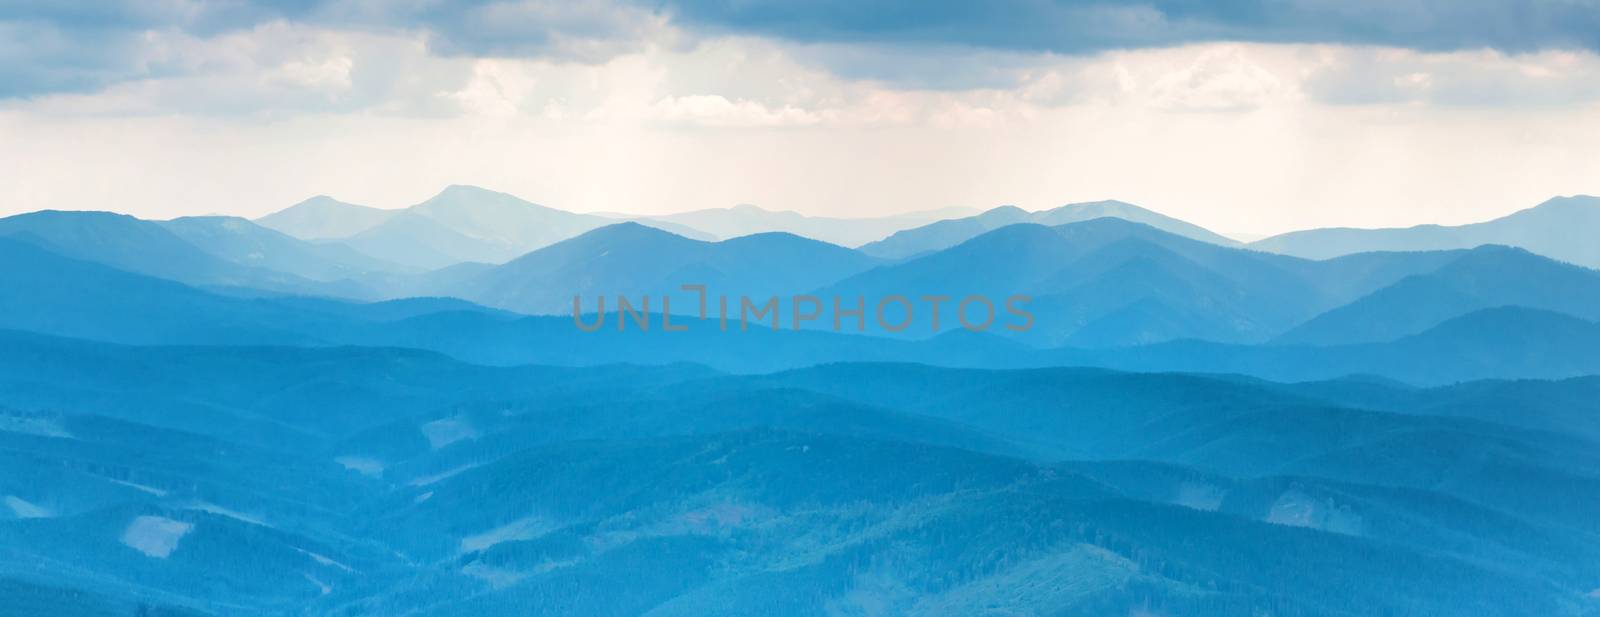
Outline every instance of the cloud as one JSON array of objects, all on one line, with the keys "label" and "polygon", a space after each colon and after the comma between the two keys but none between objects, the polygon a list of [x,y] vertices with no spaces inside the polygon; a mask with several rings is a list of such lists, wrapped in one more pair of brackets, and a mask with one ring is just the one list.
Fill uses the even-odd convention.
[{"label": "cloud", "polygon": [[676,32],[657,11],[631,4],[591,0],[474,0],[458,2],[427,0],[379,1],[375,0],[111,0],[101,3],[62,3],[51,0],[0,0],[0,98],[21,98],[58,93],[91,92],[126,82],[165,78],[197,72],[190,57],[176,57],[162,53],[173,40],[201,41],[224,40],[278,23],[302,31],[346,31],[365,35],[406,37],[422,40],[428,53],[445,58],[506,57],[541,58],[598,62],[651,45],[672,44]]},{"label": "cloud", "polygon": [[1600,100],[1600,55],[1584,52],[1552,51],[1511,55],[1492,50],[1429,54],[1401,49],[1323,49],[1322,59],[1306,78],[1305,90],[1315,99],[1334,104],[1425,104],[1449,107],[1542,107],[1585,104]]},{"label": "cloud", "polygon": [[128,63],[145,68],[140,79],[117,81],[86,92],[74,91],[36,95],[24,103],[27,109],[51,115],[141,115],[188,114],[207,116],[256,116],[267,118],[296,113],[334,113],[375,110],[425,115],[457,112],[457,107],[446,94],[462,88],[470,76],[471,59],[442,58],[429,53],[421,35],[332,30],[279,21],[202,38],[179,31],[150,32],[141,37],[141,45],[128,51]]},{"label": "cloud", "polygon": [[823,0],[799,3],[780,0],[667,0],[667,9],[681,25],[720,31],[765,35],[802,42],[943,45],[1075,54],[1213,41],[1376,45],[1434,51],[1487,48],[1510,52],[1583,48],[1600,51],[1600,3],[1595,0],[1529,0],[1521,3],[1490,0],[997,0],[981,3],[952,0],[895,0],[867,3],[850,0]]},{"label": "cloud", "polygon": [[663,8],[676,25],[697,36],[732,34],[769,37],[812,49],[806,55],[839,75],[884,81],[901,87],[960,89],[1007,87],[1007,83],[1054,56],[1076,57],[1219,42],[1395,48],[1430,53],[1489,50],[1509,56],[1550,51],[1600,51],[1600,0],[1533,0],[1511,3],[1488,0],[1004,0],[980,3],[935,0],[893,0],[869,3],[840,0],[795,3],[778,0],[665,0]]},{"label": "cloud", "polygon": [[138,40],[126,36],[94,35],[81,31],[69,33],[49,24],[12,21],[0,21],[0,98],[13,98],[44,92],[78,92],[96,89],[110,82],[145,72],[134,59],[138,46]]},{"label": "cloud", "polygon": [[182,59],[161,56],[151,47],[172,38],[213,39],[279,22],[311,30],[342,30],[422,39],[428,52],[440,57],[538,59],[598,63],[653,47],[684,47],[715,38],[762,37],[794,43],[804,58],[847,78],[874,79],[912,89],[1006,88],[1046,56],[1081,55],[1219,41],[1377,46],[1436,52],[1490,49],[1507,55],[1558,50],[1600,50],[1600,0],[1531,0],[1513,3],[1485,0],[1000,0],[978,3],[943,0],[887,0],[882,2],[754,0],[112,0],[93,3],[65,3],[52,0],[0,0],[0,99],[66,92],[93,92],[119,83],[176,76],[190,69]]}]

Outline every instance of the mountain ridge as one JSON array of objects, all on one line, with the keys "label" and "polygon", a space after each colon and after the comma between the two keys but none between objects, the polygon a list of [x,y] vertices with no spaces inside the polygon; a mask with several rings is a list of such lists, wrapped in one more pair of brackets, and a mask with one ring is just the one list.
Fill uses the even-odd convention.
[{"label": "mountain ridge", "polygon": [[999,227],[1020,223],[1035,223],[1050,226],[1110,217],[1145,224],[1164,231],[1223,246],[1239,246],[1237,242],[1194,225],[1117,199],[1069,204],[1049,210],[1030,212],[1014,206],[1000,206],[971,217],[941,221],[920,227],[898,232],[883,239],[860,247],[867,254],[890,259],[903,259],[950,247]]},{"label": "mountain ridge", "polygon": [[712,242],[691,239],[633,221],[602,227],[534,251],[499,266],[468,275],[467,279],[449,283],[440,291],[496,307],[531,314],[571,314],[573,295],[592,302],[595,296],[658,297],[671,295],[685,301],[680,285],[705,285],[707,295],[749,296],[758,300],[773,295],[789,296],[844,275],[873,267],[878,261],[847,248],[783,232],[768,232]]},{"label": "mountain ridge", "polygon": [[310,241],[331,240],[346,238],[371,228],[393,216],[399,211],[380,209],[341,201],[326,195],[317,195],[283,209],[255,219],[255,223],[291,236]]},{"label": "mountain ridge", "polygon": [[1519,247],[1544,256],[1592,268],[1600,268],[1600,249],[1577,230],[1600,228],[1600,196],[1574,195],[1551,198],[1535,206],[1483,222],[1452,226],[1429,224],[1403,228],[1327,228],[1290,232],[1250,243],[1251,248],[1317,259],[1322,259],[1355,253],[1382,250],[1428,250],[1473,248],[1487,244],[1500,244]]}]

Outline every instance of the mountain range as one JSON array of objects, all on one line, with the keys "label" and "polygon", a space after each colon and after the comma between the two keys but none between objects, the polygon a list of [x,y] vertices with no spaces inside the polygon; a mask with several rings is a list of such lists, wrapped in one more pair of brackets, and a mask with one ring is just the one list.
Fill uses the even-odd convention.
[{"label": "mountain range", "polygon": [[257,219],[253,222],[265,227],[301,239],[314,241],[347,238],[377,226],[395,215],[397,211],[380,209],[343,202],[325,195],[318,195],[281,210]]},{"label": "mountain range", "polygon": [[[1117,200],[1070,204],[1037,213],[1006,205],[973,215],[970,209],[948,208],[877,217],[851,218],[812,217],[789,211],[770,211],[749,205],[664,215],[639,215],[619,213],[581,214],[540,206],[506,194],[458,184],[417,205],[401,210],[380,210],[319,196],[255,220],[259,225],[305,241],[345,243],[381,260],[429,270],[462,262],[499,263],[598,227],[625,221],[638,222],[694,239],[711,241],[768,232],[784,232],[852,248],[883,259],[903,259],[947,248],[1006,225],[1030,223],[1052,226],[1101,218],[1115,218],[1142,223],[1173,234],[1223,246],[1241,246],[1237,241],[1198,226]],[[1459,226],[1424,225],[1402,229],[1331,228],[1291,232],[1253,241],[1248,248],[1317,260],[1365,252],[1467,249],[1486,244],[1513,246],[1586,267],[1600,267],[1600,252],[1570,229],[1584,229],[1600,222],[1600,198],[1582,195],[1553,198],[1535,207],[1490,221]]]},{"label": "mountain range", "polygon": [[1,585],[10,611],[44,609],[53,614],[707,614],[866,611],[1228,615],[1283,611],[1315,616],[1345,614],[1351,603],[1395,614],[1582,615],[1593,613],[1600,468],[1593,441],[1554,429],[1575,413],[1596,413],[1593,397],[1560,409],[1531,406],[1520,416],[1465,417],[1432,409],[1495,409],[1504,400],[1543,400],[1593,389],[1587,380],[1415,388],[1363,380],[1283,384],[1228,377],[1058,368],[996,371],[875,363],[834,364],[754,376],[727,375],[692,366],[577,368],[473,366],[437,354],[390,348],[132,347],[0,332],[0,469]]},{"label": "mountain range", "polygon": [[[1114,347],[1192,338],[1228,343],[1309,342],[1332,344],[1390,340],[1417,332],[1472,310],[1508,305],[1559,310],[1592,320],[1598,317],[1584,299],[1600,289],[1600,273],[1562,264],[1515,249],[1486,247],[1470,251],[1360,254],[1318,262],[1201,242],[1121,219],[1106,218],[1052,227],[1024,224],[994,230],[951,248],[865,272],[822,290],[819,295],[881,298],[894,293],[909,296],[988,297],[992,302],[1016,294],[1028,295],[1038,324],[1016,338],[1035,346],[1068,344],[1087,347]],[[910,331],[931,332],[931,312],[925,309]],[[1433,280],[1451,280],[1460,293],[1449,292],[1444,285],[1407,292]],[[1344,327],[1338,335],[1317,337],[1316,330]],[[1482,294],[1471,302],[1457,296],[1468,292]],[[1352,331],[1362,326],[1373,331],[1362,335]],[[948,317],[942,329],[958,327]]]},{"label": "mountain range", "polygon": [[237,293],[283,293],[353,297],[371,297],[360,289],[361,284],[343,276],[377,275],[391,267],[353,251],[313,246],[238,219],[203,217],[166,222],[146,221],[129,216],[103,212],[40,211],[0,219],[0,237],[30,243],[60,255],[110,265],[123,270],[208,288],[233,290]]},{"label": "mountain range", "polygon": [[1600,197],[1581,195],[1553,198],[1538,205],[1491,221],[1458,226],[1422,225],[1407,228],[1375,229],[1335,228],[1300,231],[1278,235],[1251,243],[1250,248],[1314,259],[1322,259],[1356,253],[1378,251],[1419,251],[1470,248],[1486,244],[1498,244],[1518,247],[1555,259],[1592,268],[1600,268],[1600,246],[1584,231],[1600,226]]},{"label": "mountain range", "polygon": [[376,225],[339,242],[380,259],[421,268],[438,268],[462,262],[501,263],[535,249],[614,222],[602,217],[567,212],[530,203],[507,194],[459,185],[449,187],[434,197],[388,217]]},{"label": "mountain range", "polygon": [[856,219],[805,216],[791,211],[770,211],[749,205],[652,216],[614,213],[582,214],[541,206],[510,195],[471,186],[452,185],[428,200],[402,210],[384,210],[342,202],[326,196],[317,196],[253,221],[258,225],[310,242],[343,245],[382,261],[416,269],[435,269],[465,262],[497,264],[600,227],[630,221],[695,239],[712,241],[762,233],[783,232],[852,247],[878,239],[896,231],[972,212],[966,209],[952,208]]},{"label": "mountain range", "polygon": [[[761,233],[720,241],[697,240],[639,223],[612,224],[585,231],[496,265],[469,261],[430,272],[379,259],[360,249],[372,238],[396,238],[397,229],[414,224],[436,239],[452,233],[463,243],[506,254],[517,243],[538,244],[533,230],[561,236],[536,222],[551,210],[533,210],[509,196],[454,186],[439,196],[342,242],[300,240],[235,217],[193,217],[157,222],[106,213],[43,212],[0,219],[0,234],[66,257],[231,295],[289,294],[369,301],[424,296],[455,297],[496,309],[534,315],[570,315],[575,296],[588,313],[604,296],[613,312],[620,296],[638,308],[646,296],[656,297],[655,313],[669,295],[678,314],[717,315],[722,296],[730,301],[729,315],[741,314],[741,296],[759,307],[776,297],[780,322],[791,323],[794,296],[815,296],[823,317],[832,317],[832,299],[866,308],[862,333],[893,338],[925,338],[962,328],[955,314],[966,297],[983,296],[1003,319],[1005,299],[1022,295],[1036,322],[1024,333],[996,327],[988,332],[1034,348],[1110,349],[1191,339],[1224,344],[1345,345],[1388,342],[1415,335],[1474,311],[1509,306],[1551,311],[1590,321],[1600,319],[1600,273],[1515,249],[1487,246],[1470,250],[1362,253],[1316,261],[1199,240],[1126,219],[1105,217],[1052,226],[1024,223],[999,227],[950,246],[894,260],[786,233]],[[904,330],[888,331],[875,318],[876,303],[897,295],[911,301],[913,311]],[[943,318],[935,330],[925,296],[946,296]],[[709,306],[706,312],[684,285],[704,285]],[[1070,206],[1051,216],[1076,217],[1094,209]],[[502,211],[521,212],[522,226],[503,222]],[[831,330],[834,320],[818,318],[804,327]],[[448,228],[495,236],[494,240],[473,240]],[[901,320],[899,305],[889,308],[889,323]]]},{"label": "mountain range", "polygon": [[761,299],[812,289],[876,266],[879,260],[846,248],[781,232],[759,233],[716,242],[694,240],[636,223],[624,223],[601,228],[532,252],[500,266],[472,273],[432,291],[440,295],[456,296],[494,307],[530,314],[572,314],[574,296],[581,296],[586,304],[608,296],[614,304],[618,295],[641,303],[646,296],[657,297],[656,311],[662,311],[661,297],[679,296],[679,312],[699,312],[698,296],[691,305],[679,290],[684,284],[705,286],[708,294]]},{"label": "mountain range", "polygon": [[[771,211],[746,204],[728,208],[705,209],[670,215],[644,217],[643,220],[667,222],[710,234],[716,238],[725,239],[761,233],[778,232],[788,233],[846,247],[856,247],[876,241],[899,231],[929,224],[942,220],[974,215],[976,210],[956,207],[877,217],[846,218],[809,216],[791,211]],[[635,218],[618,214],[616,218]]]},{"label": "mountain range", "polygon": [[[1563,245],[1542,231],[1491,243],[1361,252],[1317,259],[1261,250],[1116,201],[1037,213],[1000,210],[948,221],[813,219],[740,207],[651,221],[561,212],[481,189],[454,187],[406,211],[371,210],[320,197],[258,221],[216,216],[150,221],[104,212],[35,212],[0,221],[0,615],[134,616],[333,615],[1150,615],[1339,617],[1354,614],[1596,617],[1600,604],[1600,272],[1542,252]],[[772,300],[772,313],[743,324],[719,319],[721,298]],[[993,301],[997,319],[982,331],[958,323],[961,300],[980,295]],[[1538,208],[1549,229],[1590,230],[1581,204]],[[903,331],[879,325],[875,308],[895,295],[912,308]],[[833,328],[833,299],[861,302],[863,328]],[[1012,296],[1022,296],[1033,327],[1013,331]],[[817,298],[818,318],[802,324],[795,295]],[[946,296],[937,328],[926,296]],[[885,237],[851,249],[868,231]]]},{"label": "mountain range", "polygon": [[920,255],[950,247],[998,228],[1019,223],[1029,223],[1052,226],[1103,218],[1115,218],[1143,224],[1177,235],[1224,246],[1235,246],[1237,242],[1189,223],[1175,219],[1121,201],[1105,201],[1071,204],[1045,211],[1031,212],[1012,206],[1001,206],[974,216],[940,221],[894,233],[880,240],[861,246],[861,250],[867,254],[890,259],[901,259]]},{"label": "mountain range", "polygon": [[[411,299],[369,304],[284,297],[245,297],[211,292],[94,263],[62,257],[27,242],[0,240],[8,265],[0,268],[0,285],[38,290],[32,294],[7,296],[0,328],[130,344],[276,345],[353,345],[428,349],[481,364],[589,366],[622,362],[647,364],[698,363],[733,372],[759,372],[854,360],[900,361],[963,367],[1103,366],[1123,370],[1229,372],[1290,381],[1370,374],[1422,385],[1485,378],[1565,378],[1600,372],[1600,328],[1594,321],[1549,310],[1513,307],[1484,309],[1453,316],[1433,314],[1438,323],[1414,321],[1422,330],[1385,342],[1250,345],[1184,340],[1106,347],[1031,345],[1025,334],[1010,337],[957,330],[922,340],[873,336],[815,328],[794,331],[785,305],[775,315],[725,329],[714,313],[703,321],[690,315],[673,320],[681,332],[663,332],[659,315],[642,315],[656,329],[642,331],[637,316],[626,323],[613,312],[598,332],[581,331],[572,316],[524,317],[455,300]],[[636,225],[619,230],[683,243],[713,255],[726,256],[725,243],[697,243]],[[862,268],[847,249],[779,235],[772,237],[811,252],[819,246],[844,259],[839,267]],[[685,316],[699,309],[689,297],[683,297]],[[539,275],[570,277],[569,271],[559,268]],[[1524,252],[1501,250],[1495,252],[1537,260]],[[1052,315],[1038,313],[1041,325]]]}]

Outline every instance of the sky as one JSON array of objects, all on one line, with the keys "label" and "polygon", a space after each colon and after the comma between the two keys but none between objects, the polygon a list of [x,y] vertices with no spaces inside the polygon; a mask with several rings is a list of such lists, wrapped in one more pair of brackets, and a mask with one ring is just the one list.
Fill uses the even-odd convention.
[{"label": "sky", "polygon": [[770,0],[437,1],[433,0],[108,0],[92,3],[0,0],[0,215],[43,209],[111,210],[154,219],[199,214],[263,215],[317,194],[388,209],[419,203],[451,183],[480,185],[563,210],[652,214],[745,204],[830,216],[867,216],[954,206],[1044,209],[1079,201],[1122,199],[1223,232],[1265,234],[1314,227],[1468,223],[1500,216],[1558,195],[1600,194],[1600,0],[1154,0],[946,2],[935,0],[781,2]]}]

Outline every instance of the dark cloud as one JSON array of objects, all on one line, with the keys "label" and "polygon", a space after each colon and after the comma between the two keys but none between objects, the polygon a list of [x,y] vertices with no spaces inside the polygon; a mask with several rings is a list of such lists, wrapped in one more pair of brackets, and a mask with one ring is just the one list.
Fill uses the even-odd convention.
[{"label": "dark cloud", "polygon": [[183,2],[168,0],[108,0],[92,3],[57,2],[46,0],[0,0],[0,98],[15,98],[48,93],[93,91],[113,83],[134,79],[165,76],[181,72],[183,63],[147,54],[151,32],[179,33],[202,37],[254,26],[265,21],[295,19],[316,7],[311,2]]},{"label": "dark cloud", "polygon": [[0,0],[0,98],[15,98],[62,92],[88,92],[122,81],[172,75],[198,63],[170,58],[151,59],[150,41],[163,35],[206,37],[282,22],[337,29],[416,32],[426,36],[432,53],[450,56],[546,57],[598,61],[635,48],[656,12],[630,3],[612,4],[558,0],[504,1],[491,0],[390,2],[382,0],[110,0],[98,3],[70,3],[53,0]]},{"label": "dark cloud", "polygon": [[[904,71],[880,65],[897,54],[911,58],[920,50],[949,59],[952,49],[1007,53],[1083,54],[1112,49],[1159,47],[1214,40],[1370,44],[1432,51],[1483,48],[1517,52],[1556,48],[1600,50],[1600,0],[1169,0],[1117,1],[992,0],[985,2],[937,0],[617,0],[594,2],[555,0],[412,0],[107,0],[82,4],[55,0],[0,0],[0,97],[11,98],[66,91],[91,91],[119,81],[151,77],[182,68],[150,62],[138,52],[151,31],[205,37],[279,20],[335,28],[400,30],[426,33],[432,53],[448,55],[532,56],[600,60],[635,48],[651,22],[661,16],[691,33],[752,35],[805,43],[822,43],[898,50],[861,56],[834,52],[828,66],[843,75],[914,73],[917,80],[928,81],[930,73],[914,64]],[[855,67],[851,57],[880,66]]]},{"label": "dark cloud", "polygon": [[901,43],[952,45],[1073,54],[1115,49],[1163,46],[1215,40],[1386,45],[1431,51],[1488,48],[1511,52],[1558,48],[1600,49],[1600,0],[1220,0],[1099,0],[993,0],[986,2],[938,0],[889,0],[871,3],[851,0],[786,1],[782,0],[667,0],[665,6],[680,24],[735,33],[752,33],[805,42]]}]

